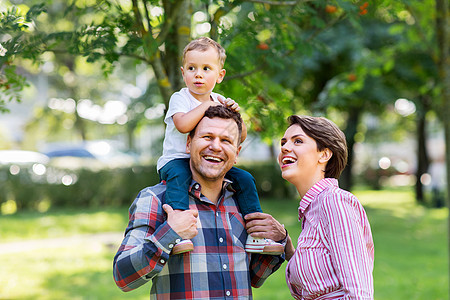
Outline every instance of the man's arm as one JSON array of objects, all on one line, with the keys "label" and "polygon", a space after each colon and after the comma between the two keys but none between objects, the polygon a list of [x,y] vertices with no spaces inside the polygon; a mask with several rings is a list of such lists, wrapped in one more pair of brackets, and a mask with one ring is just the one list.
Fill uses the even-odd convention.
[{"label": "man's arm", "polygon": [[[160,272],[169,259],[169,255],[173,247],[182,237],[174,230],[166,219],[159,197],[149,188],[142,190],[131,206],[129,212],[129,223],[122,243],[117,253],[114,258],[113,269],[114,280],[119,288],[123,291],[129,291],[137,288],[146,283]],[[196,219],[192,213],[189,217],[189,211],[185,211],[184,214],[175,219],[180,220],[186,217],[192,219]],[[191,230],[197,230],[196,227]],[[186,237],[191,235],[187,233]]]}]

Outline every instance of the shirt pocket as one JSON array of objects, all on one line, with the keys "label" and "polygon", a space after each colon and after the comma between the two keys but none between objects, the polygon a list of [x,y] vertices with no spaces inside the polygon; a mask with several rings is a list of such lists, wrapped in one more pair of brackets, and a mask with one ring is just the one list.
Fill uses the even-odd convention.
[{"label": "shirt pocket", "polygon": [[230,230],[234,245],[244,250],[246,241],[247,239],[247,232],[245,228],[245,222],[241,214],[237,213],[227,213],[228,223],[229,221],[230,226]]}]

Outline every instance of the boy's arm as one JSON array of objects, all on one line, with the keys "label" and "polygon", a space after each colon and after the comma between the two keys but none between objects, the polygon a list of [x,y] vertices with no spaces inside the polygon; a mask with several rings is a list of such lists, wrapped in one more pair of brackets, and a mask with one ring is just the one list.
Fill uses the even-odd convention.
[{"label": "boy's arm", "polygon": [[222,104],[212,101],[207,101],[198,106],[190,111],[185,113],[181,112],[176,113],[172,116],[174,124],[177,129],[180,133],[188,133],[193,130],[198,123],[203,117],[206,110],[211,106],[221,105]]},{"label": "boy's arm", "polygon": [[[234,111],[238,112],[240,111],[240,107],[238,103],[232,99],[230,98],[225,99],[223,96],[219,95],[218,98],[218,99],[223,105],[228,107]],[[243,143],[245,140],[247,136],[247,128],[244,122],[242,122],[242,128],[241,139],[240,143]]]}]

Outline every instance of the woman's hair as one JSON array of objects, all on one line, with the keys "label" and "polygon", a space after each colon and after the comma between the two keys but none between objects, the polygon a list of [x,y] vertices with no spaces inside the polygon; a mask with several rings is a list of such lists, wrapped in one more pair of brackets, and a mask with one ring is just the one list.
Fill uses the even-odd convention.
[{"label": "woman's hair", "polygon": [[201,37],[192,41],[188,44],[185,47],[183,51],[183,59],[182,63],[184,66],[186,53],[193,50],[202,51],[202,52],[206,51],[210,48],[212,48],[216,50],[218,54],[219,62],[219,63],[222,69],[223,67],[225,62],[226,56],[225,49],[218,43],[210,38],[206,37]]},{"label": "woman's hair", "polygon": [[332,152],[332,156],[328,162],[325,169],[325,178],[334,178],[338,179],[347,164],[348,154],[346,139],[344,133],[331,121],[323,117],[299,116],[293,115],[288,117],[289,127],[293,125],[299,125],[305,133],[308,136],[315,140],[317,145],[317,150],[321,151],[327,148]]}]

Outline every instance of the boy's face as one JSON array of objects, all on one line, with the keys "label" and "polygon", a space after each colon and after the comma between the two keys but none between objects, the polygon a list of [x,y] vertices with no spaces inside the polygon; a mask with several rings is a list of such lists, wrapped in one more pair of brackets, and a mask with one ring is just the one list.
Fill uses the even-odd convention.
[{"label": "boy's face", "polygon": [[210,47],[205,51],[192,50],[186,53],[185,58],[185,62],[181,70],[184,81],[191,94],[198,100],[203,102],[205,101],[209,101],[210,95],[216,84],[222,82],[226,71],[220,67],[219,56],[216,49]]}]

